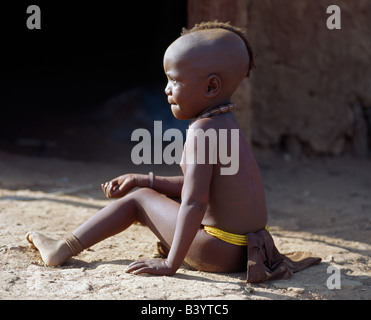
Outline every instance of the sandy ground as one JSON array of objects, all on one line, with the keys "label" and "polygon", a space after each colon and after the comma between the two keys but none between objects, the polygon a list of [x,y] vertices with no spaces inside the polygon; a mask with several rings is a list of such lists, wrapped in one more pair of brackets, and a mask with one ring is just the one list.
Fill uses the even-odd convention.
[{"label": "sandy ground", "polygon": [[[298,250],[311,251],[324,260],[320,264],[295,274],[291,279],[251,285],[245,283],[246,273],[226,274],[215,274],[193,271],[184,266],[172,277],[138,276],[124,273],[125,266],[139,258],[156,256],[156,239],[144,226],[134,225],[124,232],[100,243],[87,250],[61,267],[51,268],[43,265],[37,252],[29,248],[25,238],[26,231],[35,230],[53,237],[59,237],[70,231],[111,201],[104,198],[100,188],[100,183],[130,170],[117,164],[90,163],[14,155],[0,152],[0,299],[133,299],[137,300],[214,299],[220,300],[297,299],[371,299],[371,214],[371,163],[370,159],[337,158],[292,160],[288,157],[279,156],[274,158],[262,156],[257,158],[263,175],[270,215],[269,225],[277,247],[283,252]],[[329,289],[326,284],[329,277],[339,274],[341,289]],[[159,174],[172,174],[167,168],[155,172]],[[337,269],[340,273],[327,273]]]}]

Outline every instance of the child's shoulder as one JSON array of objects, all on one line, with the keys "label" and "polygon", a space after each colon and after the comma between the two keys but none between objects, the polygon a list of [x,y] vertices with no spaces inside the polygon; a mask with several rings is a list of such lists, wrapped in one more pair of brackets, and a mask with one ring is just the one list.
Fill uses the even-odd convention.
[{"label": "child's shoulder", "polygon": [[200,129],[205,131],[216,127],[216,125],[214,121],[212,121],[212,118],[203,118],[190,123],[188,130],[194,131]]},{"label": "child's shoulder", "polygon": [[229,118],[227,114],[222,117],[217,116],[200,119],[191,123],[188,129],[195,131],[199,129],[205,131],[212,129],[216,130],[223,129],[228,129],[229,126],[231,128],[229,129],[235,128],[237,124],[239,123],[234,121],[235,119]]}]

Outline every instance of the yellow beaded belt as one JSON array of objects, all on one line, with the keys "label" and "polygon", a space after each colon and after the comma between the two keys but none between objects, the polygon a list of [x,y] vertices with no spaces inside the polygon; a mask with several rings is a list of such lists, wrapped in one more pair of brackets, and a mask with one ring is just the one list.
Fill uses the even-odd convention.
[{"label": "yellow beaded belt", "polygon": [[[207,226],[203,226],[204,229],[206,233],[219,239],[225,242],[239,246],[247,246],[247,237],[246,235],[242,235],[230,233],[219,229],[214,227]],[[269,232],[270,232],[268,225],[264,228]]]}]

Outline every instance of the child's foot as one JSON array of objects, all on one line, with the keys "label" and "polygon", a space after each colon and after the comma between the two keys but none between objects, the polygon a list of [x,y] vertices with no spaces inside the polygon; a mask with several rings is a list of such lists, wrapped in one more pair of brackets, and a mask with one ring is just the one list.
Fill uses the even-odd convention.
[{"label": "child's foot", "polygon": [[26,236],[27,241],[30,243],[33,248],[39,250],[42,259],[44,263],[48,266],[58,266],[64,263],[68,259],[73,256],[71,252],[64,240],[59,241],[50,238],[38,233],[34,232],[29,232]]}]

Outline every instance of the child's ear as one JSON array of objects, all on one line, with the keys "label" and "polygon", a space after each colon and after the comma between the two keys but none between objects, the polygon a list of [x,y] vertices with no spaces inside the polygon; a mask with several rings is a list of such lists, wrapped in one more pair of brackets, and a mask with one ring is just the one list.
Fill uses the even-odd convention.
[{"label": "child's ear", "polygon": [[209,76],[207,80],[207,91],[205,92],[205,96],[210,97],[215,97],[221,90],[222,86],[222,82],[220,76],[216,74],[213,74]]}]

